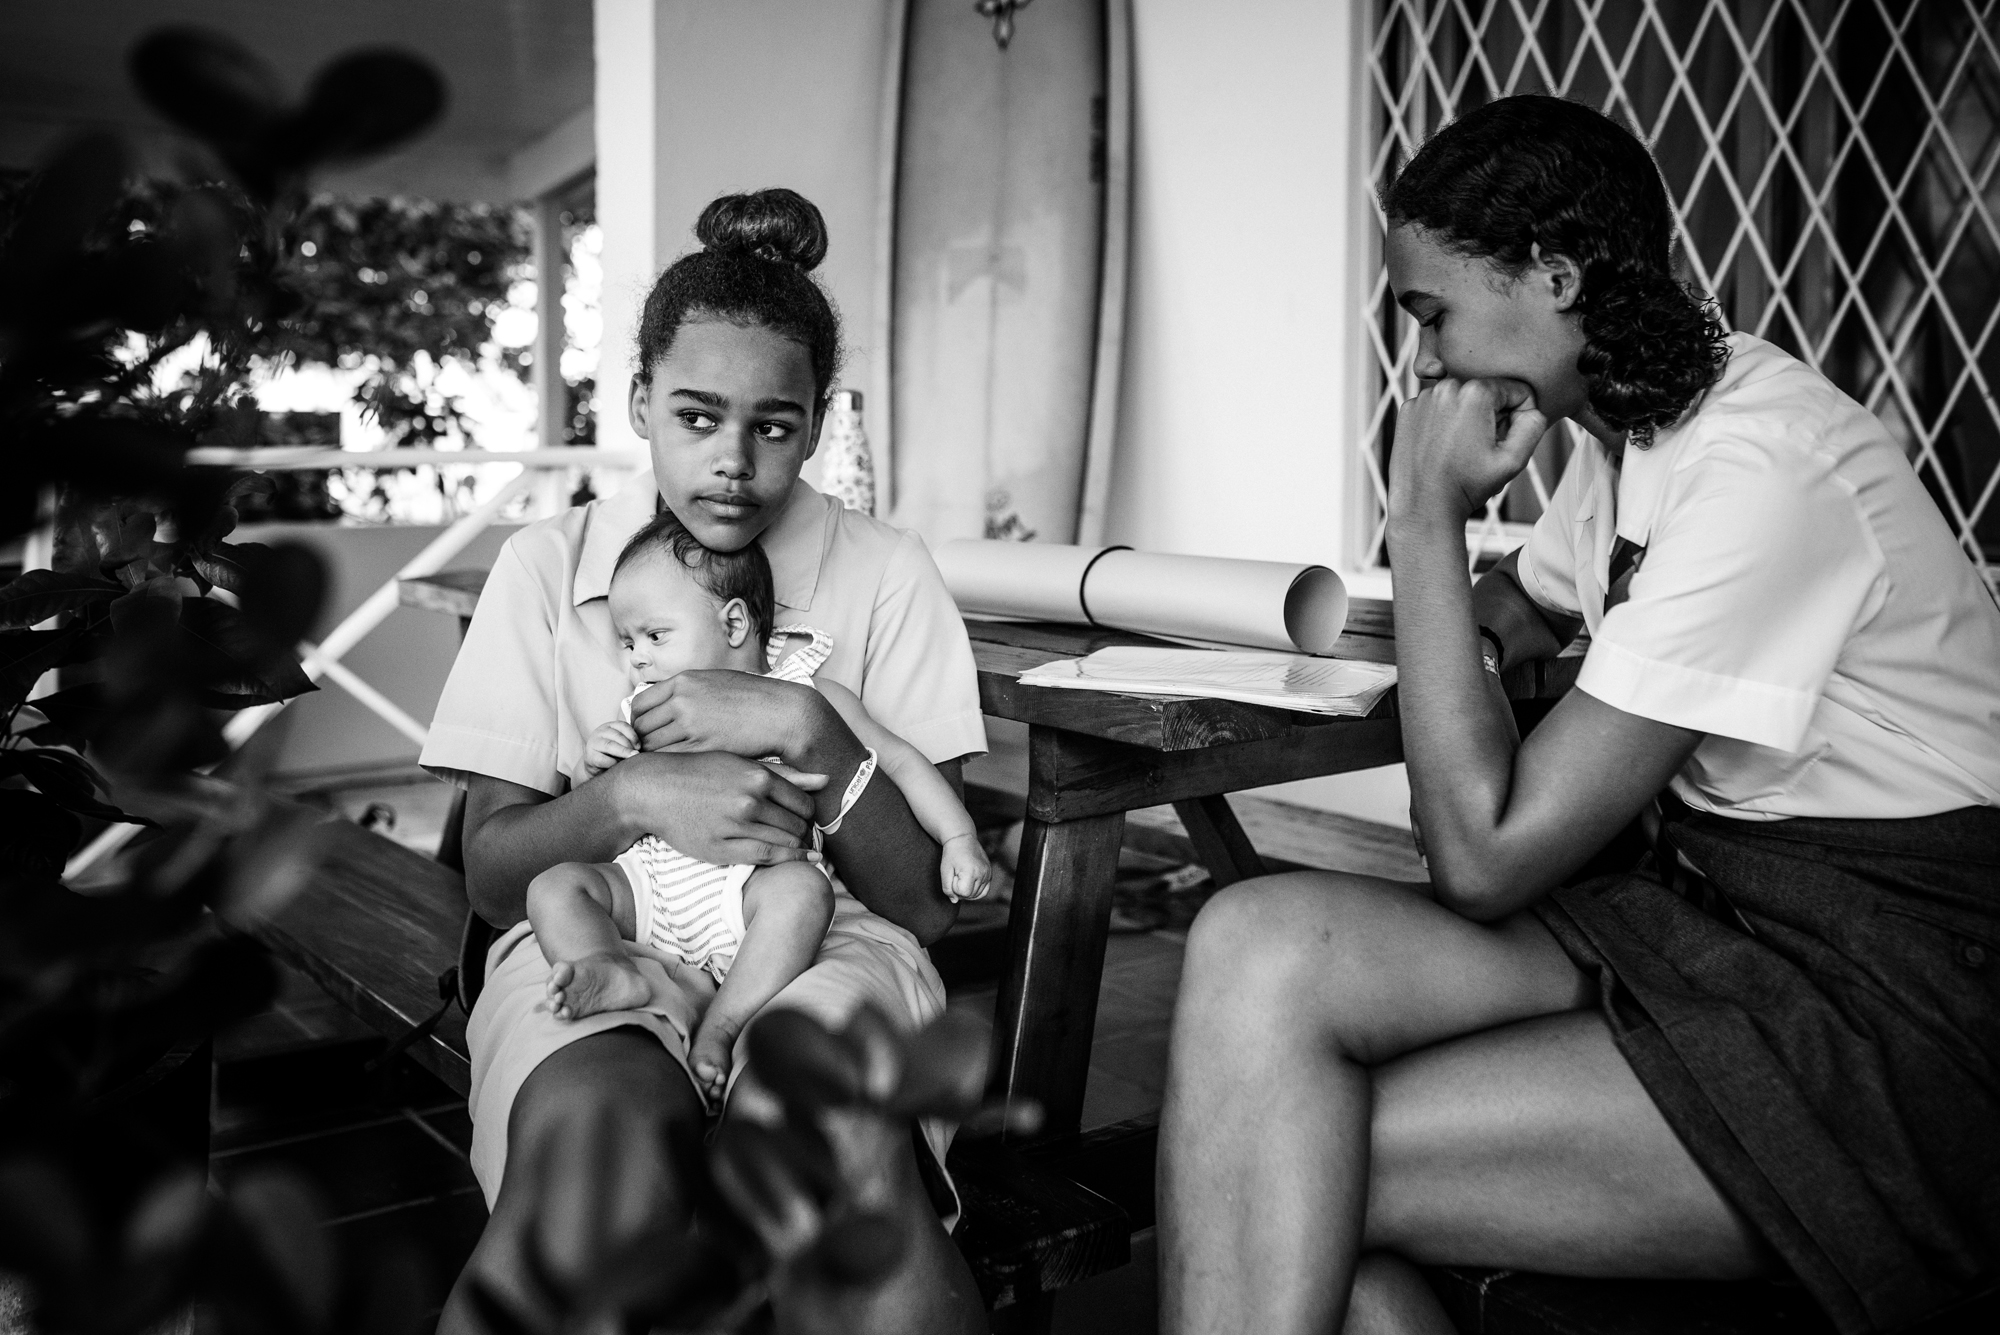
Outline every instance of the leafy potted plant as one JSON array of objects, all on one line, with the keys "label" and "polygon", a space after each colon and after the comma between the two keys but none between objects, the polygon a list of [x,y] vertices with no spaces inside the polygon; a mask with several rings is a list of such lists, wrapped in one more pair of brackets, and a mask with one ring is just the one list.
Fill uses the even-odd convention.
[{"label": "leafy potted plant", "polygon": [[[297,817],[267,800],[224,743],[220,724],[235,710],[281,702],[312,688],[291,650],[319,605],[325,576],[307,550],[229,543],[243,478],[183,465],[187,449],[240,421],[240,395],[221,373],[166,394],[153,384],[160,359],[197,337],[224,351],[248,345],[299,305],[280,277],[279,238],[313,165],[379,151],[422,129],[443,106],[438,76],[412,58],[377,51],[335,60],[296,106],[254,56],[215,34],[176,29],[144,40],[133,54],[134,78],[157,109],[205,141],[235,186],[138,184],[125,146],[101,135],[70,143],[18,194],[0,228],[0,539],[52,530],[53,561],[0,587],[0,1046],[0,1269],[24,1280],[39,1328],[138,1332],[196,1302],[217,1331],[381,1329],[411,1323],[409,1288],[391,1267],[336,1285],[304,1187],[279,1180],[246,1181],[225,1200],[206,1192],[207,1036],[268,1000],[274,980],[261,948],[219,930],[210,907],[279,893],[310,854]],[[65,866],[85,839],[114,822],[149,827],[93,884],[64,883]]]}]

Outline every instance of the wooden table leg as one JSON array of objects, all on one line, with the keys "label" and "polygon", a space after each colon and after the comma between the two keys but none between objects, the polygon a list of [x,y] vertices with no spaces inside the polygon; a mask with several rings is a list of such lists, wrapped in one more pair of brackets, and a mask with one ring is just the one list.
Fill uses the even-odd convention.
[{"label": "wooden table leg", "polygon": [[1199,861],[1208,870],[1218,890],[1237,881],[1266,874],[1264,866],[1223,794],[1173,802],[1173,807],[1188,834]]},{"label": "wooden table leg", "polygon": [[995,1087],[1006,1099],[1031,1098],[1041,1102],[1045,1116],[1038,1137],[1075,1133],[1079,1128],[1107,938],[1117,858],[1125,819],[1121,812],[1058,822],[1027,819],[1010,917],[1007,972],[1001,983],[996,1012]]}]

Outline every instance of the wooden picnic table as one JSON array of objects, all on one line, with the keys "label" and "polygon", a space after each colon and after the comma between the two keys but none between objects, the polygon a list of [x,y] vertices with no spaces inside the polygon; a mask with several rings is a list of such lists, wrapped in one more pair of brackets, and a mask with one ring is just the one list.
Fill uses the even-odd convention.
[{"label": "wooden picnic table", "polygon": [[[1079,1128],[1111,913],[1114,876],[1127,811],[1171,803],[1198,855],[1219,885],[1263,873],[1261,862],[1230,808],[1226,794],[1259,786],[1386,765],[1403,758],[1393,691],[1365,718],[1334,718],[1214,699],[1140,696],[1023,686],[1019,673],[1055,659],[1078,657],[1108,645],[1161,643],[1143,636],[1082,626],[968,619],[983,713],[1029,726],[1029,767],[1026,818],[1008,932],[1008,959],[996,1006],[995,1092],[1038,1100],[1045,1112],[1040,1138],[1074,1134]],[[1394,660],[1393,620],[1387,601],[1355,598],[1334,656],[1381,663]],[[470,619],[486,577],[485,571],[455,571],[401,582],[402,602]],[[1509,693],[1532,697],[1559,684],[1538,669],[1510,676]]]}]

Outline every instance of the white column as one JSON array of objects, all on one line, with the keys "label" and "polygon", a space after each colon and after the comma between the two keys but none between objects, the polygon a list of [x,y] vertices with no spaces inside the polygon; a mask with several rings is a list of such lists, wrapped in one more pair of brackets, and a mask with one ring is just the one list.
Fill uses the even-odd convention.
[{"label": "white column", "polygon": [[560,364],[565,332],[563,298],[565,272],[560,200],[552,195],[544,195],[533,202],[533,261],[537,286],[537,332],[534,347],[533,383],[538,396],[538,447],[546,449],[562,447],[566,390]]},{"label": "white column", "polygon": [[[567,403],[566,386],[560,368],[565,331],[563,297],[565,272],[560,199],[551,192],[532,201],[533,259],[537,289],[537,329],[533,352],[532,380],[537,396],[538,419],[537,444],[542,450],[562,447]],[[536,480],[534,514],[553,514],[564,505],[574,482],[568,470],[547,470]]]},{"label": "white column", "polygon": [[636,448],[627,410],[633,336],[646,292],[659,267],[657,211],[661,166],[657,151],[661,101],[658,74],[657,5],[654,0],[594,0],[596,207],[603,238],[602,343],[596,402],[599,446],[614,449]]}]

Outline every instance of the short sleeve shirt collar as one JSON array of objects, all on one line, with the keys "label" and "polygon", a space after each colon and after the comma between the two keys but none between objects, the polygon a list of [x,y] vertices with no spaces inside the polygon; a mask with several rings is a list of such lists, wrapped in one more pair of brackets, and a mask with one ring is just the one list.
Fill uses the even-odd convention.
[{"label": "short sleeve shirt collar", "polygon": [[[829,500],[800,478],[783,510],[758,539],[772,568],[776,601],[786,608],[802,612],[812,606],[834,517]],[[653,471],[646,470],[636,474],[625,487],[593,508],[584,533],[572,591],[575,606],[606,595],[617,557],[631,537],[657,514],[659,499]]]}]

